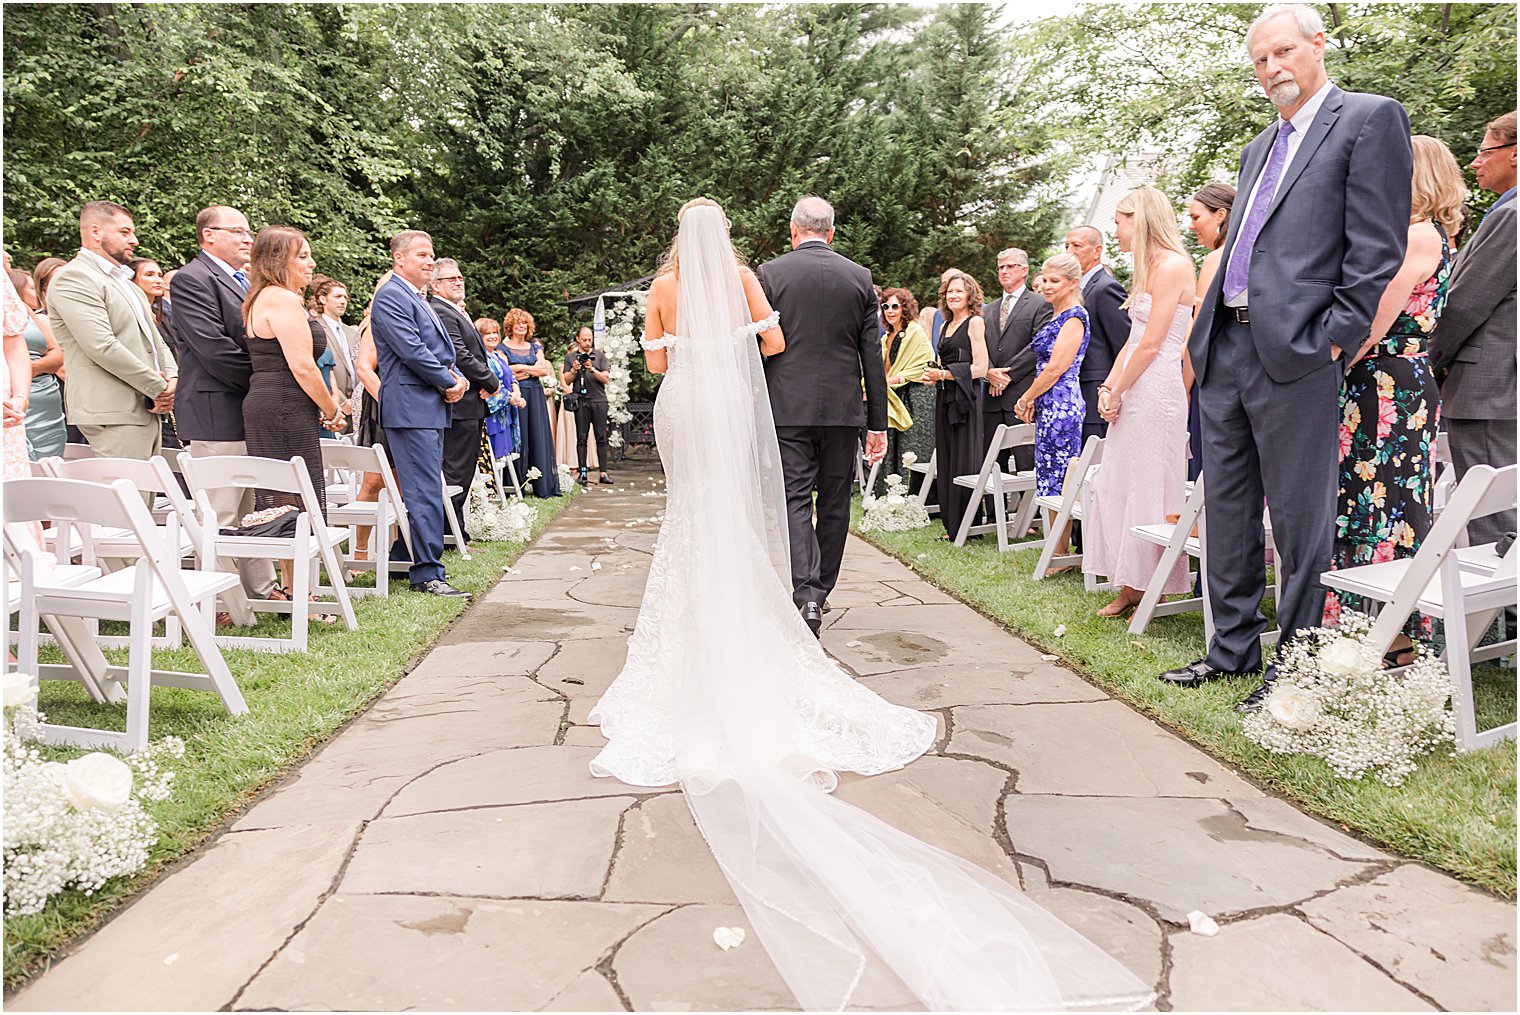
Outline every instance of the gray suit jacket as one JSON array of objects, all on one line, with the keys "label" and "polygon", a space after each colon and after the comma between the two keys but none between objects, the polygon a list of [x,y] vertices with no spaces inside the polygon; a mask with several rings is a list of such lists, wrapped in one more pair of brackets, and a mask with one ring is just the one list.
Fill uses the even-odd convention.
[{"label": "gray suit jacket", "polygon": [[161,417],[149,413],[147,401],[161,393],[168,384],[160,373],[171,378],[178,376],[175,358],[153,323],[146,297],[134,284],[123,286],[108,278],[83,250],[73,261],[58,270],[48,285],[47,301],[50,323],[62,351],[68,380],[65,391],[68,420],[77,425],[149,424]]},{"label": "gray suit jacket", "polygon": [[1479,229],[1457,255],[1449,284],[1448,303],[1430,339],[1430,357],[1439,377],[1442,373],[1442,415],[1462,419],[1515,419],[1517,410],[1516,391],[1516,270],[1517,266],[1516,201],[1512,200],[1489,212]]},{"label": "gray suit jacket", "polygon": [[[1266,373],[1277,383],[1290,383],[1331,362],[1331,343],[1353,356],[1367,335],[1382,294],[1405,256],[1412,183],[1412,151],[1407,114],[1397,101],[1383,96],[1343,91],[1332,86],[1280,183],[1252,253],[1248,290],[1251,336]],[[1277,131],[1276,119],[1243,150],[1239,178],[1242,212],[1232,215],[1221,264],[1202,302],[1189,341],[1191,359],[1200,381],[1207,377],[1209,344],[1231,316],[1221,292],[1238,232],[1246,219],[1245,202],[1267,162]]]},{"label": "gray suit jacket", "polygon": [[1017,399],[1028,387],[1035,373],[1036,355],[1031,343],[1033,335],[1053,317],[1052,307],[1043,297],[1026,287],[1010,312],[1005,326],[1000,330],[998,325],[1003,303],[1008,297],[1004,294],[984,305],[983,316],[990,366],[1010,368],[1010,382],[1001,395],[993,396],[984,390],[983,411],[1012,410]]}]

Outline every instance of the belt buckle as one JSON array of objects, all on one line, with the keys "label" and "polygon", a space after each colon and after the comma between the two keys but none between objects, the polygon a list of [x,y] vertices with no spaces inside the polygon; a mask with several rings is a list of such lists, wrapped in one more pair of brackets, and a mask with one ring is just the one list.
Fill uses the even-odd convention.
[{"label": "belt buckle", "polygon": [[1249,307],[1231,307],[1231,311],[1237,323],[1246,324],[1250,324]]}]

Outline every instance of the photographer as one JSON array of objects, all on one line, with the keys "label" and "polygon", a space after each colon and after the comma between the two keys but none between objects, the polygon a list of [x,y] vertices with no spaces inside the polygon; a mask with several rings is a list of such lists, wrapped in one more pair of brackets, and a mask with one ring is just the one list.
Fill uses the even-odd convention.
[{"label": "photographer", "polygon": [[578,484],[588,485],[586,450],[588,431],[594,428],[597,445],[598,462],[601,468],[599,482],[608,485],[613,484],[606,470],[609,457],[609,437],[608,405],[605,387],[609,377],[609,364],[603,350],[593,348],[594,332],[590,326],[581,326],[575,341],[567,352],[562,370],[562,378],[565,394],[565,408],[574,410],[577,427],[577,451],[579,463]]}]

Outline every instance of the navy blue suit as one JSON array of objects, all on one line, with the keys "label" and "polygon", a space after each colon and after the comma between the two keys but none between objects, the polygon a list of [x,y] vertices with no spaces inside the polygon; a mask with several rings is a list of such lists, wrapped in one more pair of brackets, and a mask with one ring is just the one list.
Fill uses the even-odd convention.
[{"label": "navy blue suit", "polygon": [[171,284],[172,322],[165,320],[166,330],[173,335],[180,376],[175,401],[175,427],[182,440],[211,441],[244,441],[243,401],[250,387],[252,368],[242,316],[244,294],[232,278],[203,251],[177,272]]},{"label": "navy blue suit", "polygon": [[409,516],[413,553],[410,577],[412,584],[445,579],[441,559],[445,530],[442,483],[443,433],[451,425],[452,411],[443,393],[455,384],[453,342],[435,312],[405,280],[396,275],[378,291],[371,308],[371,329],[376,349],[381,386],[379,414]]},{"label": "navy blue suit", "polygon": [[[1332,86],[1283,174],[1250,256],[1245,316],[1227,306],[1222,290],[1250,194],[1267,163],[1279,127],[1276,119],[1241,154],[1239,192],[1220,266],[1202,302],[1188,344],[1197,377],[1207,501],[1208,582],[1216,628],[1206,660],[1219,669],[1242,672],[1259,666],[1264,582],[1263,497],[1270,510],[1283,595],[1277,605],[1281,646],[1298,630],[1320,625],[1325,601],[1319,575],[1331,564],[1338,474],[1338,401],[1345,364],[1366,338],[1381,296],[1405,257],[1411,200],[1412,150],[1407,116],[1398,102],[1382,96],[1346,92]],[[1332,343],[1343,355],[1332,360]]]}]

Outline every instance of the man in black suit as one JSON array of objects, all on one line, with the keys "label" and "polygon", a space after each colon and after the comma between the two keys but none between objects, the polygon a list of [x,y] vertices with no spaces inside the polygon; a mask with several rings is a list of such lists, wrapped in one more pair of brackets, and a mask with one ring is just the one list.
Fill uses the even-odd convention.
[{"label": "man in black suit", "polygon": [[1127,290],[1100,264],[1105,243],[1102,232],[1094,227],[1085,225],[1072,230],[1065,239],[1065,250],[1077,257],[1083,271],[1080,281],[1083,303],[1089,316],[1090,338],[1079,372],[1079,381],[1086,407],[1082,438],[1084,444],[1089,436],[1106,436],[1107,424],[1097,412],[1098,388],[1107,378],[1129,337],[1131,322],[1122,304],[1128,297]]},{"label": "man in black suit", "polygon": [[[1245,40],[1260,84],[1279,116],[1242,151],[1237,201],[1224,246],[1222,263],[1199,308],[1188,349],[1198,377],[1207,497],[1207,575],[1216,629],[1205,658],[1161,676],[1185,686],[1259,669],[1265,618],[1258,608],[1265,587],[1263,498],[1270,508],[1282,595],[1278,598],[1279,650],[1300,631],[1321,624],[1325,597],[1319,576],[1331,564],[1338,481],[1339,396],[1346,366],[1368,334],[1381,297],[1405,258],[1413,166],[1408,117],[1399,103],[1387,97],[1342,91],[1326,78],[1324,21],[1307,4],[1268,8],[1251,25]],[[1277,672],[1269,664],[1260,685],[1237,708],[1254,711],[1268,699]]]},{"label": "man in black suit", "polygon": [[[168,301],[174,309],[168,323],[173,333],[181,378],[175,402],[175,429],[194,457],[247,454],[242,406],[250,384],[252,371],[241,307],[250,282],[243,266],[248,263],[254,236],[244,215],[232,207],[213,205],[200,210],[194,223],[202,251],[172,277]],[[254,509],[253,490],[220,489],[207,492],[219,526],[238,527],[243,516]],[[275,585],[273,561],[239,557],[236,565],[250,594],[264,599]]]},{"label": "man in black suit", "polygon": [[[816,636],[821,629],[823,605],[837,582],[849,525],[851,478],[861,427],[867,427],[866,457],[872,464],[886,454],[887,388],[880,343],[877,305],[870,271],[837,253],[829,246],[834,234],[834,209],[820,197],[806,196],[794,206],[790,228],[793,250],[760,267],[757,274],[771,306],[778,312],[786,337],[786,351],[766,359],[765,370],[786,485],[794,601]],[[813,522],[815,489],[817,522]],[[861,400],[862,379],[867,398]]]},{"label": "man in black suit", "polygon": [[463,397],[453,405],[452,423],[443,434],[443,473],[446,484],[461,487],[461,492],[451,498],[462,528],[468,525],[466,506],[468,494],[477,472],[484,421],[487,414],[485,397],[498,391],[501,383],[489,365],[483,340],[467,315],[461,308],[465,295],[465,281],[457,261],[449,257],[436,260],[431,275],[431,304],[452,340],[455,354],[455,368],[470,384]]},{"label": "man in black suit", "polygon": [[[1026,288],[1029,260],[1026,251],[1010,248],[998,253],[997,268],[1002,295],[984,306],[983,314],[989,359],[988,377],[983,395],[982,429],[985,442],[989,444],[999,424],[1015,425],[1014,405],[1018,395],[1029,387],[1035,374],[1035,351],[1031,344],[1033,335],[1052,319],[1053,310],[1044,297]],[[1029,445],[1014,448],[1014,464],[1019,472],[1035,468],[1034,447]],[[1006,454],[1001,467],[1007,470]]]}]

